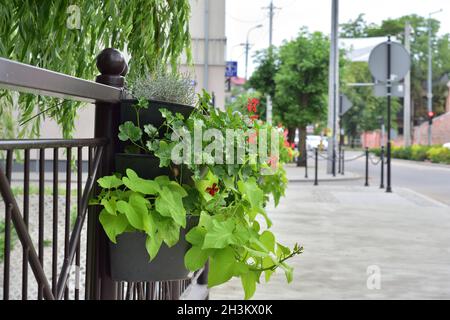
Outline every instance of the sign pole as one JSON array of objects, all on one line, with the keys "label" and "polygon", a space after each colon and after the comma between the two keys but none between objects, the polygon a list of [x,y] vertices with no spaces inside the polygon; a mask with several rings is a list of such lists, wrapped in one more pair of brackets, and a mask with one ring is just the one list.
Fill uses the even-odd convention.
[{"label": "sign pole", "polygon": [[389,35],[387,45],[388,54],[387,59],[387,184],[386,193],[392,193],[391,180],[391,152],[392,148],[391,141],[391,97],[392,89],[391,66],[391,38]]}]

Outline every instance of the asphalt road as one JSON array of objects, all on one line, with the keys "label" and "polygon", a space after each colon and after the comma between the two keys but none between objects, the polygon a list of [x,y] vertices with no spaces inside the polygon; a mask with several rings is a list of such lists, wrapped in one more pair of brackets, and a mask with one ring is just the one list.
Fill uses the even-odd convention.
[{"label": "asphalt road", "polygon": [[[441,165],[393,159],[392,162],[392,186],[394,193],[396,186],[408,188],[420,193],[440,202],[450,205],[450,166]],[[365,158],[353,161],[346,162],[345,167],[346,171],[352,172],[364,176],[365,174]],[[371,186],[380,185],[380,165],[375,166],[370,161],[369,174],[370,178],[369,182]],[[363,152],[352,152],[346,151],[346,159],[351,159],[361,154]],[[351,184],[360,184],[365,181],[352,181],[344,183]]]}]

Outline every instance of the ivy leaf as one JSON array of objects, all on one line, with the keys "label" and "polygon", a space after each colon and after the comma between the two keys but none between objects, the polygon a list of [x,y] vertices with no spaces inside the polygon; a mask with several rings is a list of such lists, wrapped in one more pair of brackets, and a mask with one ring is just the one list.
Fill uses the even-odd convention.
[{"label": "ivy leaf", "polygon": [[277,243],[277,256],[280,258],[284,258],[282,257],[290,255],[291,251],[290,249],[284,246],[279,243]]},{"label": "ivy leaf", "polygon": [[99,216],[100,223],[101,223],[107,235],[111,242],[116,243],[116,237],[124,232],[127,228],[129,224],[127,219],[125,215],[119,214],[115,216],[110,214],[104,209],[101,212]]},{"label": "ivy leaf", "polygon": [[217,251],[210,259],[209,271],[208,276],[208,287],[212,287],[217,286],[226,282],[230,280],[234,274],[236,261],[233,248],[227,247]]},{"label": "ivy leaf", "polygon": [[212,218],[207,212],[203,211],[202,211],[200,215],[199,223],[198,226],[206,228],[207,230],[211,228],[212,228]]},{"label": "ivy leaf", "polygon": [[114,175],[110,176],[106,176],[98,179],[97,181],[100,187],[104,189],[112,189],[117,188],[123,185],[123,183],[121,179]]},{"label": "ivy leaf", "polygon": [[188,270],[193,272],[198,270],[202,268],[206,263],[208,259],[211,252],[211,250],[203,250],[201,247],[197,246],[192,246],[185,255],[184,259],[185,265]]},{"label": "ivy leaf", "polygon": [[119,134],[118,136],[121,141],[126,141],[131,140],[129,141],[135,142],[139,141],[142,137],[142,131],[139,127],[135,126],[133,122],[129,121],[128,121],[123,124],[119,126]]},{"label": "ivy leaf", "polygon": [[154,221],[157,225],[158,233],[162,240],[166,243],[168,247],[172,247],[173,246],[179,241],[180,231],[180,225],[176,224],[172,219],[161,217],[161,218]]},{"label": "ivy leaf", "polygon": [[249,271],[248,273],[244,274],[241,275],[241,282],[244,289],[245,296],[244,300],[248,300],[253,297],[254,294],[256,290],[257,276],[255,272]]},{"label": "ivy leaf", "polygon": [[168,176],[160,176],[156,178],[155,177],[155,181],[161,186],[166,186],[170,184],[171,182]]},{"label": "ivy leaf", "polygon": [[144,132],[151,138],[152,138],[156,137],[158,133],[158,129],[151,124],[147,124],[145,125],[144,126]]},{"label": "ivy leaf", "polygon": [[217,249],[221,249],[233,243],[233,232],[235,228],[236,222],[232,219],[222,222],[218,222],[217,220],[213,220],[213,225],[212,229],[207,231],[204,242],[202,249],[206,249],[211,248]]},{"label": "ivy leaf", "polygon": [[241,224],[237,225],[233,235],[234,243],[237,244],[245,244],[250,238],[252,234],[248,227]]},{"label": "ivy leaf", "polygon": [[265,230],[261,235],[259,239],[260,242],[264,245],[267,250],[271,252],[275,252],[275,237],[271,231]]},{"label": "ivy leaf", "polygon": [[136,173],[136,172],[131,169],[126,170],[127,177],[124,177],[122,180],[126,187],[135,192],[138,192],[147,195],[154,195],[160,192],[160,188],[157,182],[152,180],[148,180],[140,178]]},{"label": "ivy leaf", "polygon": [[171,217],[176,223],[184,228],[186,227],[186,212],[182,202],[183,195],[177,192],[174,192],[170,189],[168,187],[164,186],[161,193],[160,193],[155,202],[155,208],[162,216],[167,217]]},{"label": "ivy leaf", "polygon": [[203,244],[206,233],[207,232],[206,229],[198,226],[193,228],[186,234],[186,236],[185,237],[188,242],[195,246],[200,246],[200,248]]},{"label": "ivy leaf", "polygon": [[135,228],[139,230],[144,230],[144,222],[143,215],[148,214],[148,210],[145,202],[146,200],[141,196],[134,194],[130,196],[129,203],[122,200],[117,202],[117,208],[119,212],[125,214],[126,217],[131,225]]},{"label": "ivy leaf", "polygon": [[281,263],[280,266],[284,271],[285,273],[286,278],[288,283],[291,283],[293,280],[293,268],[285,263]]},{"label": "ivy leaf", "polygon": [[158,150],[159,148],[160,142],[161,141],[156,139],[156,140],[151,141],[147,141],[146,144],[148,150],[154,152]]},{"label": "ivy leaf", "polygon": [[104,198],[102,199],[100,204],[104,207],[107,212],[112,215],[117,215],[116,199],[115,197],[111,197],[111,199]]},{"label": "ivy leaf", "polygon": [[[262,267],[266,269],[272,267],[274,264],[273,259],[270,257],[264,257],[262,261]],[[271,270],[266,270],[264,271],[265,277],[265,281],[267,282],[269,281],[271,277],[274,272]]]},{"label": "ivy leaf", "polygon": [[245,181],[241,180],[238,183],[238,188],[241,193],[244,194],[245,198],[250,204],[252,210],[250,213],[250,217],[252,221],[259,212],[263,211],[264,195],[263,191],[259,188],[257,184],[256,179],[253,177]]},{"label": "ivy leaf", "polygon": [[155,151],[155,156],[156,156],[160,159],[160,163],[159,167],[161,168],[169,166],[171,162],[171,158],[172,146],[166,142],[164,141],[160,141],[159,143],[159,147],[157,151]]},{"label": "ivy leaf", "polygon": [[150,258],[150,261],[152,261],[157,255],[162,244],[162,239],[157,235],[153,236],[147,236],[145,246],[146,244],[146,249],[149,254]]},{"label": "ivy leaf", "polygon": [[144,98],[141,98],[139,99],[137,104],[135,104],[135,107],[139,109],[148,109],[149,105],[149,101],[148,100]]}]

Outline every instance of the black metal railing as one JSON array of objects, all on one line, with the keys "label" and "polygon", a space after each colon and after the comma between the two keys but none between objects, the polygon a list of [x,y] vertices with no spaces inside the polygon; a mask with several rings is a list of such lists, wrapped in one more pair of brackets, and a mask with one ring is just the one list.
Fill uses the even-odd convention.
[{"label": "black metal railing", "polygon": [[[69,140],[0,140],[0,154],[5,152],[5,159],[0,161],[0,190],[3,200],[4,221],[0,221],[0,240],[3,247],[0,257],[0,277],[2,299],[127,299],[144,300],[167,299],[208,299],[207,268],[187,279],[178,281],[135,283],[114,282],[110,277],[107,251],[108,241],[98,221],[98,208],[88,207],[89,196],[100,192],[95,184],[96,177],[112,174],[114,170],[114,155],[118,150],[117,137],[119,122],[119,106],[121,101],[128,98],[124,89],[127,67],[123,56],[116,50],[109,48],[102,51],[97,59],[97,65],[101,73],[94,82],[0,58],[0,88],[90,103],[95,103],[94,139]],[[38,155],[34,161],[38,164],[34,170],[29,164],[33,161],[31,150],[37,150]],[[21,151],[20,161],[13,156]],[[29,276],[28,267],[33,271],[34,278]],[[50,161],[52,165],[50,169],[45,165]]]},{"label": "black metal railing", "polygon": [[[6,159],[0,169],[0,187],[5,213],[3,242],[3,278],[2,291],[3,299],[42,299],[69,298],[80,299],[80,288],[84,286],[80,275],[82,254],[86,256],[86,250],[80,246],[82,233],[90,195],[106,141],[105,139],[83,139],[79,140],[0,140],[0,151],[6,152]],[[15,182],[13,176],[13,163],[19,164],[22,162],[23,181]],[[36,173],[30,166],[32,149],[39,151],[39,169]],[[59,155],[62,149],[65,154],[65,178],[60,181]],[[35,297],[29,290],[28,264],[35,275]],[[46,153],[49,149],[52,154],[53,172],[45,172]],[[69,270],[72,265],[74,269],[75,279],[73,289],[68,286]],[[83,173],[83,150],[87,151],[88,171]],[[14,156],[19,151],[23,153],[23,161],[14,161]],[[52,180],[50,189],[46,189],[46,176],[51,175]],[[21,243],[13,243],[14,234]],[[37,186],[35,191],[31,190],[31,186]],[[72,157],[74,148],[77,157]],[[51,241],[45,237],[50,235]],[[74,181],[75,187],[71,188]],[[15,259],[11,259],[12,254]],[[17,254],[21,251],[22,255]]]}]

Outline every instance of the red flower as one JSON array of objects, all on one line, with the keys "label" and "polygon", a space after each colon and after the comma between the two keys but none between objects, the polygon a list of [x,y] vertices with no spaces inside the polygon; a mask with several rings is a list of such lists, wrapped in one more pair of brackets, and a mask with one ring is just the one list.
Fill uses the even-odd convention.
[{"label": "red flower", "polygon": [[295,149],[296,146],[295,143],[292,143],[291,146],[292,149]]},{"label": "red flower", "polygon": [[210,195],[214,197],[217,192],[219,191],[219,188],[218,188],[216,183],[214,183],[211,187],[207,187],[206,190]]},{"label": "red flower", "polygon": [[258,105],[260,101],[259,100],[255,98],[251,99],[249,97],[248,101],[247,108],[249,112],[256,112],[257,110],[257,105]]},{"label": "red flower", "polygon": [[259,119],[259,116],[257,115],[253,115],[249,117],[251,118],[250,119],[254,121]]}]

